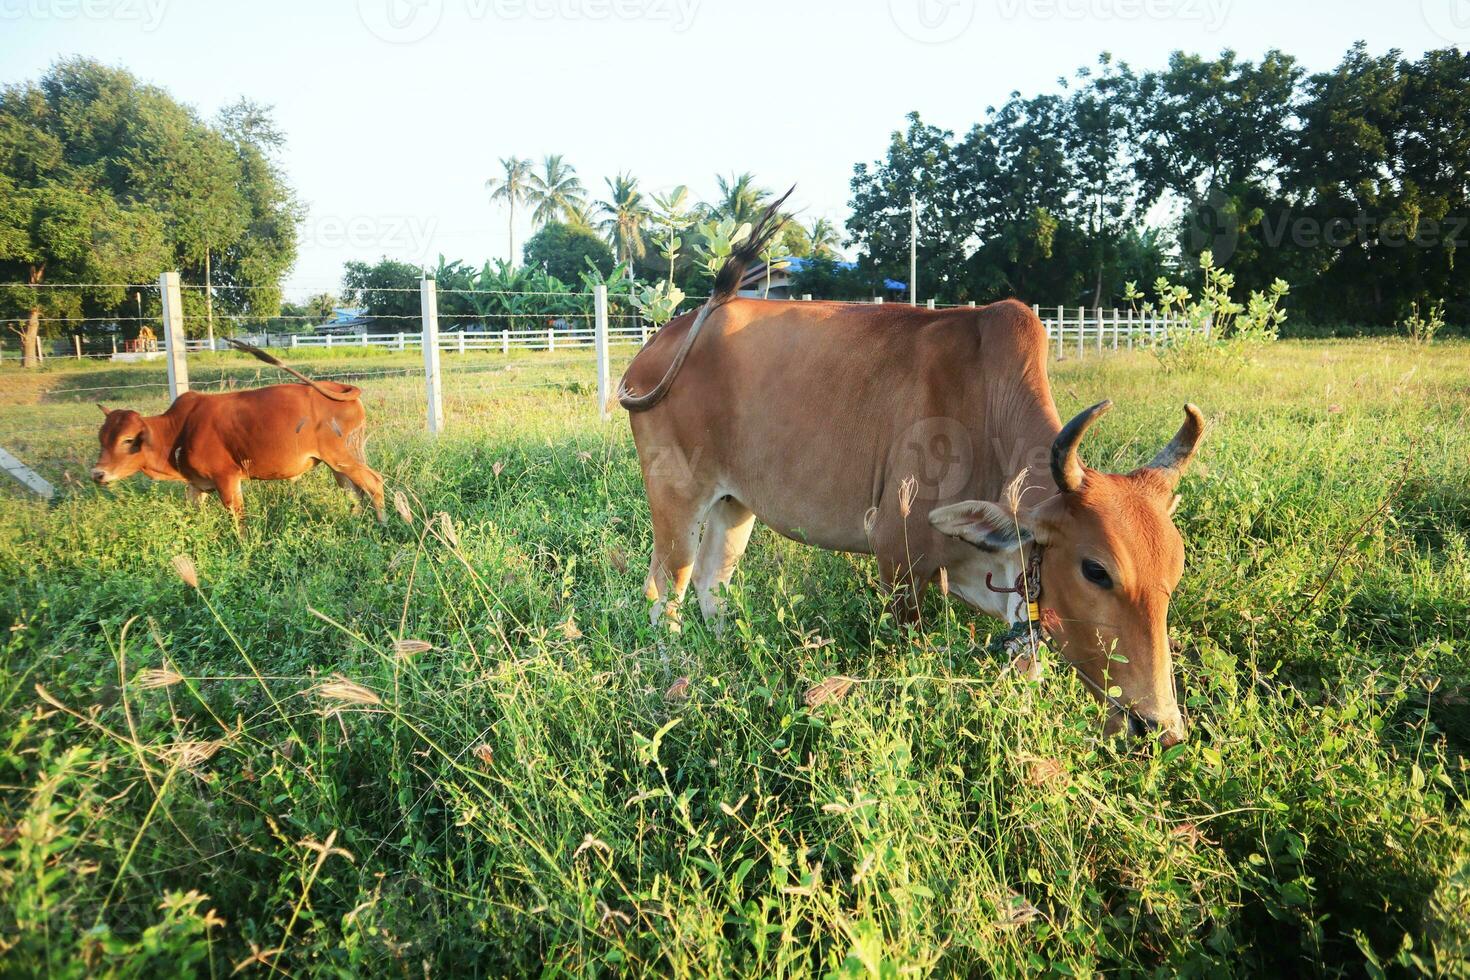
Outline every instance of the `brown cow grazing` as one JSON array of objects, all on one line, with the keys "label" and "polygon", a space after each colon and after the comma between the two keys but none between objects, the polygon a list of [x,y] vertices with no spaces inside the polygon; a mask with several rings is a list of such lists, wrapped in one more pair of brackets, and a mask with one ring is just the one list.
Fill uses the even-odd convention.
[{"label": "brown cow grazing", "polygon": [[163,415],[145,417],[135,411],[102,409],[106,417],[99,432],[101,454],[90,475],[101,486],[141,472],[156,480],[187,481],[191,500],[213,490],[238,521],[243,515],[243,480],[288,480],[300,477],[321,462],[330,466],[339,485],[372,502],[380,522],[385,521],[382,477],[365,462],[365,412],[360,401],[361,389],[350,385],[310,380],[259,349],[232,341],[235,345],[303,380],[304,384],[283,384],[257,389],[216,394],[182,393]]},{"label": "brown cow grazing", "polygon": [[704,614],[714,617],[757,517],[786,537],[827,549],[875,555],[898,616],[913,618],[926,588],[943,574],[950,591],[979,610],[1014,624],[1039,619],[1057,652],[1109,706],[1107,730],[1159,730],[1164,745],[1184,738],[1167,631],[1168,604],[1185,567],[1182,539],[1172,523],[1175,487],[1204,430],[1201,413],[1186,404],[1183,428],[1149,465],[1127,474],[1101,473],[1083,465],[1076,450],[1084,432],[1110,405],[1104,401],[1062,426],[1050,393],[1045,329],[1030,309],[1012,300],[977,309],[929,311],[908,306],[750,300],[733,296],[744,267],[779,229],[772,211],[718,274],[713,297],[699,310],[670,321],[637,356],[624,375],[619,400],[629,411],[653,521],[654,547],[646,588],[655,619],[674,617],[692,579]]}]

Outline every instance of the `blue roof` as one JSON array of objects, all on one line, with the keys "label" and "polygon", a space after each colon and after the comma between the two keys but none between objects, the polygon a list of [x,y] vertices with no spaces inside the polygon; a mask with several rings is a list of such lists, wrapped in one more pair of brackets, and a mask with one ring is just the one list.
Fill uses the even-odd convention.
[{"label": "blue roof", "polygon": [[[806,258],[793,257],[784,260],[792,271],[803,271],[810,261]],[[905,283],[889,278],[884,278],[884,289],[891,291],[903,291],[908,288]],[[857,263],[853,261],[840,260],[834,262],[834,267],[846,270],[852,270],[857,268]]]}]

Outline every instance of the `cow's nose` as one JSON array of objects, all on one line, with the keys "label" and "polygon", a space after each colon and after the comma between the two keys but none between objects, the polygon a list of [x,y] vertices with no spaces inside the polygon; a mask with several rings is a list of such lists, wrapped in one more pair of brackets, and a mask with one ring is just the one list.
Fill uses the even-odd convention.
[{"label": "cow's nose", "polygon": [[1160,747],[1164,749],[1169,749],[1184,742],[1186,737],[1182,730],[1176,729],[1171,727],[1163,730],[1158,739]]},{"label": "cow's nose", "polygon": [[106,474],[104,470],[94,467],[91,471],[91,476],[93,480],[99,484],[105,482]]}]

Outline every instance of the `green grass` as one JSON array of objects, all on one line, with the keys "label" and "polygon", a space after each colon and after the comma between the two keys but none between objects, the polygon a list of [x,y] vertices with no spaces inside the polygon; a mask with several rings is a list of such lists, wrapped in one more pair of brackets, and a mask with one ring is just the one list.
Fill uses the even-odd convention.
[{"label": "green grass", "polygon": [[[1452,974],[1470,971],[1470,707],[1470,344],[1280,343],[1228,372],[1165,375],[1147,354],[1061,364],[1053,378],[1063,416],[1106,395],[1118,405],[1084,447],[1093,466],[1126,470],[1146,460],[1176,428],[1184,399],[1203,406],[1212,426],[1178,514],[1190,561],[1172,616],[1193,738],[1162,754],[1101,741],[1099,709],[1064,670],[1035,685],[1003,675],[973,644],[996,625],[934,598],[912,634],[884,618],[869,560],[809,550],[759,529],[737,580],[728,630],[719,638],[692,611],[680,636],[654,632],[640,591],[650,529],[627,422],[597,423],[586,355],[497,355],[446,357],[449,433],[435,444],[422,434],[421,382],[413,355],[352,362],[351,369],[410,371],[367,378],[372,461],[411,502],[414,522],[375,526],[325,477],[249,486],[243,539],[216,505],[192,511],[178,486],[135,481],[106,492],[76,483],[95,454],[96,400],[157,410],[156,366],[0,373],[0,441],[61,486],[51,508],[0,488],[0,890],[0,970],[13,974],[226,975],[253,955],[292,975],[613,974],[735,975]],[[845,698],[809,710],[802,693],[835,673],[860,679]],[[194,377],[256,377],[240,358],[195,359]],[[198,565],[197,592],[170,565],[181,553]],[[433,644],[424,652],[395,652],[403,638]],[[372,693],[325,686],[339,675]],[[684,676],[687,698],[665,695]]]}]

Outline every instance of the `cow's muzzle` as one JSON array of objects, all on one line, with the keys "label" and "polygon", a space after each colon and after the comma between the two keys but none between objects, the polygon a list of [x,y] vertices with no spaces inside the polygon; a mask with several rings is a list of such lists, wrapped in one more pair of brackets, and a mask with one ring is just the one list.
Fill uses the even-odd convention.
[{"label": "cow's muzzle", "polygon": [[90,473],[92,480],[100,486],[104,486],[111,482],[111,478],[106,471],[98,467],[94,467]]},{"label": "cow's muzzle", "polygon": [[1153,719],[1147,718],[1134,711],[1128,711],[1127,718],[1129,734],[1135,738],[1155,738],[1160,747],[1167,749],[1182,743],[1186,738],[1185,726],[1182,719],[1167,725]]}]

